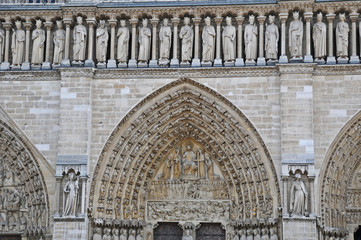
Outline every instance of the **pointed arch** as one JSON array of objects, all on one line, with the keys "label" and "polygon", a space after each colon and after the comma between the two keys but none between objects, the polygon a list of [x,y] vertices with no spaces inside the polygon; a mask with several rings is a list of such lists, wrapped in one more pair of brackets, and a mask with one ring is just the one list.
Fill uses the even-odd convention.
[{"label": "pointed arch", "polygon": [[[277,175],[270,155],[263,141],[253,125],[236,106],[215,91],[199,83],[189,79],[184,78],[166,85],[151,94],[140,102],[124,117],[111,134],[101,153],[93,174],[90,191],[89,207],[93,210],[92,214],[93,219],[130,219],[145,220],[145,193],[158,171],[160,166],[165,162],[170,149],[174,149],[179,143],[192,139],[203,146],[215,161],[228,185],[233,186],[233,208],[238,211],[232,218],[236,219],[277,218],[280,202],[280,193]],[[124,214],[126,208],[131,214]]]},{"label": "pointed arch", "polygon": [[361,180],[361,110],[350,119],[340,131],[335,138],[327,152],[320,173],[320,181],[319,202],[321,217],[320,226],[325,235],[330,236],[338,235],[336,236],[344,236],[348,234],[348,229],[352,224],[357,226],[361,224],[361,206],[359,200],[361,194],[361,190],[358,184],[356,187],[356,182]]},{"label": "pointed arch", "polygon": [[[13,233],[28,235],[37,239],[43,236],[47,233],[50,221],[49,202],[49,197],[43,172],[47,171],[47,174],[54,176],[55,172],[16,124],[11,119],[0,105],[0,173],[1,175],[0,184],[2,203],[2,211],[7,212],[2,217],[7,227],[0,231],[2,234],[8,228]],[[17,214],[18,220],[20,225],[11,225],[14,217],[13,214]],[[12,204],[8,203],[8,199],[12,199]]]}]

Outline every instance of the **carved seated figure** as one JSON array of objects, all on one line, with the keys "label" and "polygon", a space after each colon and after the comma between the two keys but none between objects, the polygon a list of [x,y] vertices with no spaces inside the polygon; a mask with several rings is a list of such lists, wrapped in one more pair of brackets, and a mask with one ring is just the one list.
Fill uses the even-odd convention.
[{"label": "carved seated figure", "polygon": [[184,161],[183,165],[184,173],[185,176],[196,176],[197,172],[197,166],[195,160],[195,154],[190,145],[188,145],[186,149],[186,151],[183,156]]}]

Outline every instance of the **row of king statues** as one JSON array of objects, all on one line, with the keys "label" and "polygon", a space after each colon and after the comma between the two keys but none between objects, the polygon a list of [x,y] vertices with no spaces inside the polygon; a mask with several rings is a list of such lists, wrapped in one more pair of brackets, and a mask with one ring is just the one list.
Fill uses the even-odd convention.
[{"label": "row of king statues", "polygon": [[[188,66],[197,58],[201,66],[233,66],[237,59],[243,59],[243,55],[239,48],[244,48],[246,65],[255,65],[255,61],[261,58],[270,62],[277,62],[280,55],[278,44],[280,40],[279,28],[275,23],[275,16],[269,15],[265,30],[256,24],[254,15],[248,15],[248,23],[245,27],[243,37],[244,43],[238,38],[236,29],[232,24],[232,17],[226,17],[226,25],[222,27],[222,32],[212,26],[210,17],[204,17],[204,26],[201,32],[201,56],[199,57],[197,52],[198,46],[196,34],[197,29],[192,26],[190,17],[184,17],[182,26],[177,37],[181,40],[180,59],[180,66]],[[120,26],[116,34],[117,40],[111,47],[110,60],[108,55],[109,32],[105,20],[100,20],[95,33],[96,43],[95,47],[96,51],[95,58],[98,67],[117,67],[116,59],[119,67],[148,66],[150,60],[155,61],[157,66],[176,66],[172,62],[179,62],[176,52],[171,58],[172,39],[176,40],[172,34],[178,34],[177,28],[172,31],[168,18],[164,18],[159,31],[159,59],[154,59],[156,53],[154,49],[151,57],[151,49],[158,46],[151,41],[156,41],[156,36],[152,36],[152,32],[148,25],[148,19],[144,18],[138,30],[138,56],[135,60],[135,41],[130,41],[130,33],[125,20],[120,20]],[[31,66],[35,69],[41,68],[44,63],[44,50],[46,44],[54,45],[52,63],[53,68],[60,67],[69,56],[64,56],[69,40],[61,20],[56,21],[57,29],[52,35],[52,42],[45,42],[50,39],[42,28],[43,22],[39,18],[36,22],[36,28],[32,31],[31,38],[32,43]],[[87,38],[92,37],[90,32],[83,23],[83,18],[78,16],[76,25],[73,29],[73,66],[83,66],[86,59],[87,45]],[[12,31],[11,43],[12,63],[11,68],[20,69],[22,64],[27,61],[25,54],[28,48],[26,34],[22,27],[22,21],[15,21],[15,27]],[[298,12],[293,12],[293,19],[290,23],[288,32],[289,52],[291,59],[303,60],[303,42],[304,26]],[[326,34],[327,28],[324,22],[322,13],[317,13],[317,21],[313,24],[312,35],[315,61],[321,62],[327,57],[326,46]],[[336,26],[336,54],[341,59],[348,60],[349,50],[349,25],[346,21],[346,14],[339,14],[339,21]],[[4,59],[5,31],[0,28],[0,62],[5,62],[9,59]],[[47,51],[45,62],[51,62],[49,55]],[[92,53],[88,53],[88,60],[93,61]],[[132,35],[136,32],[133,26]],[[116,58],[114,51],[117,45]],[[221,38],[217,38],[217,34],[221,34]],[[127,56],[132,52],[131,59]],[[240,56],[236,56],[237,49]],[[216,41],[222,42],[216,45]],[[113,65],[109,64],[113,60]]]}]

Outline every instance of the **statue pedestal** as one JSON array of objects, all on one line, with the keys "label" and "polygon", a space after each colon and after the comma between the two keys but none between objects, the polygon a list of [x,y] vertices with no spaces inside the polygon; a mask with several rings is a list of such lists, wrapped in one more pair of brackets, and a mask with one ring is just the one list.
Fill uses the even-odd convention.
[{"label": "statue pedestal", "polygon": [[49,62],[43,62],[41,69],[47,70],[51,69],[51,63]]},{"label": "statue pedestal", "polygon": [[[71,65],[70,64],[70,60],[68,59],[63,59],[61,62],[61,67],[70,67]],[[54,69],[54,66],[53,67]]]},{"label": "statue pedestal", "polygon": [[137,65],[137,61],[134,59],[130,59],[132,60],[129,60],[128,66],[131,68],[135,68],[139,65]]},{"label": "statue pedestal", "polygon": [[279,59],[279,63],[288,63],[288,57],[285,55],[281,55]]},{"label": "statue pedestal", "polygon": [[58,218],[54,217],[54,221],[53,238],[51,239],[55,240],[70,239],[87,240],[88,238],[87,234],[88,232],[88,224],[85,218],[75,217],[70,217]]},{"label": "statue pedestal", "polygon": [[[24,62],[23,64],[22,62],[21,69],[22,70],[30,70],[30,63],[28,62]],[[11,68],[14,69],[15,69],[15,67]]]},{"label": "statue pedestal", "polygon": [[37,65],[33,64],[31,66],[32,71],[33,70],[38,70],[42,69],[42,68],[41,64],[35,64]]},{"label": "statue pedestal", "polygon": [[303,62],[303,57],[299,56],[301,57],[293,57],[290,59],[290,63],[303,63],[304,61]]},{"label": "statue pedestal", "polygon": [[179,67],[179,60],[177,59],[171,59],[170,66],[171,67]]},{"label": "statue pedestal", "polygon": [[79,61],[72,61],[72,66],[75,67],[83,67],[84,66],[83,62]]},{"label": "statue pedestal", "polygon": [[200,67],[201,65],[200,59],[198,58],[196,59],[195,57],[192,61],[192,62],[191,66],[194,67]]},{"label": "statue pedestal", "polygon": [[313,59],[312,55],[305,55],[304,60],[305,63],[313,63]]},{"label": "statue pedestal", "polygon": [[325,64],[325,60],[322,58],[318,59],[315,59],[314,62],[321,65]]},{"label": "statue pedestal", "polygon": [[327,64],[331,65],[336,64],[336,60],[334,56],[330,56],[328,57],[327,58]]},{"label": "statue pedestal", "polygon": [[239,67],[240,66],[244,66],[244,59],[242,58],[237,58],[235,64],[235,66]]},{"label": "statue pedestal", "polygon": [[293,217],[283,216],[283,239],[286,240],[300,239],[305,240],[312,240],[317,239],[316,217]]},{"label": "statue pedestal", "polygon": [[147,62],[143,62],[139,61],[138,64],[138,68],[144,68],[148,67],[148,63]]},{"label": "statue pedestal", "polygon": [[228,67],[232,67],[236,65],[235,64],[234,61],[226,61],[225,63],[224,61],[224,66]]},{"label": "statue pedestal", "polygon": [[190,67],[190,63],[188,61],[186,62],[182,62],[180,63],[180,67]]},{"label": "statue pedestal", "polygon": [[150,60],[149,65],[149,67],[155,68],[160,67],[158,65],[158,61],[156,60]]},{"label": "statue pedestal", "polygon": [[245,65],[248,66],[255,66],[256,64],[255,60],[251,59],[252,60],[246,60]]},{"label": "statue pedestal", "polygon": [[347,64],[349,61],[348,57],[338,57],[337,59],[337,63],[340,64]]},{"label": "statue pedestal", "polygon": [[107,66],[108,65],[104,62],[100,62],[98,63],[97,64],[97,68],[106,68]]},{"label": "statue pedestal", "polygon": [[223,66],[222,61],[222,59],[215,59],[214,62],[213,66],[216,67],[222,67]]},{"label": "statue pedestal", "polygon": [[265,66],[266,65],[266,61],[264,57],[259,57],[257,60],[257,66]]},{"label": "statue pedestal", "polygon": [[356,64],[360,63],[360,60],[358,56],[356,55],[352,56],[351,55],[350,62],[352,64]]},{"label": "statue pedestal", "polygon": [[159,66],[162,67],[168,67],[170,61],[167,59],[160,59],[159,62]]},{"label": "statue pedestal", "polygon": [[119,68],[124,68],[128,67],[127,63],[125,62],[119,62],[118,65]]},{"label": "statue pedestal", "polygon": [[87,67],[95,67],[94,61],[91,59],[87,59],[85,62],[84,66]]},{"label": "statue pedestal", "polygon": [[116,68],[117,67],[116,60],[112,59],[114,60],[110,60],[110,58],[107,63],[107,68]]},{"label": "statue pedestal", "polygon": [[5,70],[9,70],[10,68],[10,63],[8,62],[2,62],[1,65],[0,69],[3,71]]},{"label": "statue pedestal", "polygon": [[279,61],[274,59],[270,59],[267,61],[267,65],[270,66],[275,66],[278,62]]},{"label": "statue pedestal", "polygon": [[211,67],[212,66],[212,62],[211,61],[203,62],[202,60],[201,65],[203,67]]}]

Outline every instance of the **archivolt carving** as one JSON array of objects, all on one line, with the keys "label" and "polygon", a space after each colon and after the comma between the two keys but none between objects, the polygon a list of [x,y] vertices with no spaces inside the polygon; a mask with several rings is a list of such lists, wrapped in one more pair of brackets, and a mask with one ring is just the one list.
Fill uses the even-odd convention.
[{"label": "archivolt carving", "polygon": [[360,180],[361,176],[361,112],[358,112],[340,132],[329,149],[321,175],[320,182],[322,183],[320,201],[321,199],[321,215],[322,213],[321,225],[326,233],[337,230],[341,234],[347,234],[346,226],[348,223],[361,224]]},{"label": "archivolt carving", "polygon": [[133,219],[144,220],[147,197],[147,190],[164,162],[171,151],[182,142],[192,141],[204,147],[204,149],[215,162],[224,179],[225,184],[232,187],[231,219],[258,218],[269,218],[276,217],[276,210],[280,202],[280,195],[277,177],[271,158],[262,140],[256,130],[243,114],[232,104],[214,91],[189,79],[182,79],[166,85],[143,100],[128,113],[112,133],[102,152],[94,173],[90,193],[90,208],[93,208],[93,218],[125,219]]},{"label": "archivolt carving", "polygon": [[49,222],[49,216],[48,197],[46,188],[42,174],[38,165],[32,153],[19,135],[15,132],[4,122],[0,120],[0,211],[0,219],[1,223],[0,232],[28,234],[35,237],[44,235]]}]

